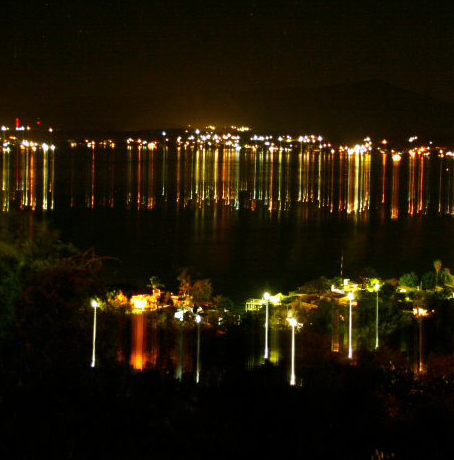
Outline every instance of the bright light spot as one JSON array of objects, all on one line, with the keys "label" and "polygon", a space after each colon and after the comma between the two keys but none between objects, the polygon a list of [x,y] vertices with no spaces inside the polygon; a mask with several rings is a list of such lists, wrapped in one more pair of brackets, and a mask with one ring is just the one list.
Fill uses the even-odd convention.
[{"label": "bright light spot", "polygon": [[297,320],[294,318],[292,317],[288,319],[288,321],[290,325],[290,326],[294,327],[297,326]]}]

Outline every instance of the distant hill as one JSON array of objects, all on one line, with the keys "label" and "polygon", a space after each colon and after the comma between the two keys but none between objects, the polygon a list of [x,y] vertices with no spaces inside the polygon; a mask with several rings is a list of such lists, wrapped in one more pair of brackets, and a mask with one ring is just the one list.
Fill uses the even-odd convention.
[{"label": "distant hill", "polygon": [[449,143],[454,142],[454,104],[422,94],[406,90],[379,80],[372,80],[348,84],[343,84],[304,89],[299,88],[247,91],[191,91],[150,93],[141,95],[140,99],[133,98],[127,103],[101,96],[92,100],[62,101],[54,114],[54,118],[75,131],[85,131],[89,125],[95,130],[123,131],[164,127],[181,127],[190,124],[199,126],[243,124],[266,132],[321,133],[334,142],[347,142],[358,141],[365,136],[393,138],[400,141],[415,134],[423,138]]},{"label": "distant hill", "polygon": [[226,124],[232,122],[248,124],[258,129],[275,131],[280,130],[303,132],[323,133],[334,140],[344,141],[360,138],[365,135],[378,136],[401,139],[414,134],[439,140],[454,140],[454,104],[441,101],[426,95],[402,89],[381,80],[372,80],[358,83],[326,86],[309,89],[285,89],[261,91],[213,93],[207,92],[192,97],[193,112],[202,123],[221,119]]}]

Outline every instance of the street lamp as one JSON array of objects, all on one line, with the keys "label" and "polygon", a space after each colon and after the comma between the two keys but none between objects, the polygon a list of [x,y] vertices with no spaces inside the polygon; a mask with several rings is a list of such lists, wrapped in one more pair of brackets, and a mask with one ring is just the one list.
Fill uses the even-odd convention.
[{"label": "street lamp", "polygon": [[183,370],[183,348],[184,350],[183,341],[183,327],[184,315],[184,311],[185,310],[181,309],[176,312],[175,311],[174,317],[180,321],[179,334],[179,352],[178,363],[176,371],[176,377],[178,380],[182,380]]},{"label": "street lamp", "polygon": [[196,383],[199,383],[200,371],[200,329],[201,317],[198,313],[195,317],[195,321],[197,324],[197,355],[196,374]]},{"label": "street lamp", "polygon": [[96,333],[96,325],[97,313],[98,303],[94,298],[91,302],[91,306],[92,306],[94,310],[93,331],[93,335],[92,354],[92,358],[91,367],[94,368],[95,366],[95,359]]},{"label": "street lamp", "polygon": [[352,350],[352,301],[355,295],[351,292],[349,292],[347,296],[349,300],[349,330],[348,351],[348,358],[351,359],[353,355]]},{"label": "street lamp", "polygon": [[419,360],[418,370],[421,374],[424,372],[423,353],[423,324],[422,322],[423,318],[429,315],[429,310],[425,309],[418,306],[413,309],[413,315],[417,318],[419,325]]},{"label": "street lamp", "polygon": [[379,296],[378,294],[380,287],[379,283],[375,283],[374,288],[376,292],[376,332],[375,349],[378,349],[379,345]]},{"label": "street lamp", "polygon": [[269,306],[270,294],[266,291],[263,296],[264,299],[266,303],[265,305],[266,307],[265,331],[265,344],[264,355],[264,359],[267,360],[269,356],[268,342],[268,338],[269,318]]},{"label": "street lamp", "polygon": [[297,324],[297,320],[292,317],[287,320],[288,321],[292,328],[292,333],[291,354],[291,370],[290,385],[295,385],[295,327]]}]

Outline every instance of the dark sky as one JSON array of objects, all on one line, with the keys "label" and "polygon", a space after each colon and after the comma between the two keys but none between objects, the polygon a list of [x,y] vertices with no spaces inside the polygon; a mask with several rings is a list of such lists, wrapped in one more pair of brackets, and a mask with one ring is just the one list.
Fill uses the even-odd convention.
[{"label": "dark sky", "polygon": [[[351,1],[346,0],[280,1],[159,1],[120,0],[97,1],[37,1],[2,0],[0,9],[2,56],[0,71],[0,121],[19,115],[32,118],[40,116],[62,126],[135,129],[167,124],[190,123],[197,106],[189,102],[199,100],[203,92],[316,86],[381,78],[406,89],[427,93],[445,100],[454,100],[454,8],[449,2]],[[182,94],[189,98],[178,101]]]}]

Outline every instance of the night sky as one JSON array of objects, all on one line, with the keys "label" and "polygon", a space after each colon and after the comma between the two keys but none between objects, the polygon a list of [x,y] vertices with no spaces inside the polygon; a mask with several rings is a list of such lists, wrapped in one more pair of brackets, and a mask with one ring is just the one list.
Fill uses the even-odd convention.
[{"label": "night sky", "polygon": [[375,79],[384,80],[406,89],[426,93],[446,101],[454,101],[454,45],[453,6],[441,1],[425,2],[339,1],[210,1],[91,1],[36,1],[2,0],[0,10],[2,54],[0,73],[0,121],[5,122],[18,115],[30,119],[39,117],[65,127],[85,128],[140,129],[154,126],[190,123],[196,118],[197,103],[205,92],[264,90],[280,88],[305,88]]}]

